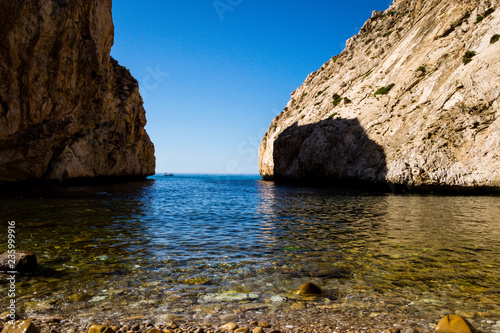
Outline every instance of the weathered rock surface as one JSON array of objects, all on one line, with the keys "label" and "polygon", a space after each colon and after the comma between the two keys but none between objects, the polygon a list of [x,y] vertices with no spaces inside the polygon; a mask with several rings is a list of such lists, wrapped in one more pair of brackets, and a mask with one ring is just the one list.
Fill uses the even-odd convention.
[{"label": "weathered rock surface", "polygon": [[35,254],[31,252],[16,251],[16,254],[10,254],[6,250],[0,257],[0,273],[4,273],[10,271],[14,271],[20,273],[32,273],[36,271],[37,265],[37,259]]},{"label": "weathered rock surface", "polygon": [[146,121],[142,98],[139,93],[138,84],[127,69],[119,65],[110,55],[114,34],[110,0],[73,1],[35,0],[20,1],[0,0],[0,20],[2,24],[0,31],[0,79],[0,183],[37,180],[54,181],[83,178],[144,177],[154,173],[155,163],[154,148],[144,128]]},{"label": "weathered rock surface", "polygon": [[327,62],[316,72],[309,75],[303,85],[296,90],[284,111],[274,119],[264,137],[259,150],[260,175],[269,180],[315,180],[348,183],[357,181],[383,185],[390,183],[407,187],[441,187],[464,188],[487,187],[497,191],[500,182],[500,44],[494,36],[500,33],[500,8],[498,0],[469,0],[465,1],[445,0],[396,0],[387,11],[374,13],[361,29],[359,34],[348,40],[344,51]]}]

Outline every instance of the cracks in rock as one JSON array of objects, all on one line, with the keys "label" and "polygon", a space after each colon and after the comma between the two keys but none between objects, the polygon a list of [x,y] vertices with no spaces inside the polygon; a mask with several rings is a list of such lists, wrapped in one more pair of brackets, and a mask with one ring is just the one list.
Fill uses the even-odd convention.
[{"label": "cracks in rock", "polygon": [[7,103],[6,103],[2,97],[0,97],[0,117],[6,117],[8,113],[9,109],[9,107]]},{"label": "cracks in rock", "polygon": [[406,88],[401,94],[401,96],[407,93],[411,93],[411,90],[416,86],[422,81],[422,78],[418,78],[417,76],[417,79]]},{"label": "cracks in rock", "polygon": [[457,27],[462,25],[464,21],[468,19],[470,17],[471,13],[470,11],[467,11],[460,19],[451,24],[450,28],[447,29],[444,33],[439,36],[435,36],[437,37],[434,39],[444,38],[450,35]]},{"label": "cracks in rock", "polygon": [[444,109],[444,107],[458,91],[459,90],[458,88],[456,89],[449,95],[438,109]]},{"label": "cracks in rock", "polygon": [[[50,159],[42,176],[41,179],[48,180],[50,179],[50,174],[55,171],[60,162],[58,164],[58,159],[60,158],[62,153],[66,147],[69,139],[61,141],[63,142],[55,143],[51,146],[53,147],[52,152]],[[65,167],[64,170],[61,174],[56,175],[60,183],[61,183],[66,179],[68,175]]]},{"label": "cracks in rock", "polygon": [[[473,135],[470,146],[467,152],[467,154],[470,154],[474,146],[474,144],[476,140],[477,135],[481,132],[489,128],[489,127],[494,121],[494,119],[491,120],[491,121],[483,123],[483,125],[486,125],[482,128],[478,128],[476,132],[473,133]],[[478,125],[477,122],[473,125],[477,126]],[[490,113],[493,114],[493,111]],[[474,128],[473,126],[472,128]]]}]

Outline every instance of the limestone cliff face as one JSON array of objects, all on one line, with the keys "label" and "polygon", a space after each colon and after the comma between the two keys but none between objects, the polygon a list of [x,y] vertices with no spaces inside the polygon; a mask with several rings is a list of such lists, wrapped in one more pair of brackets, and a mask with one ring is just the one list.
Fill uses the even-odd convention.
[{"label": "limestone cliff face", "polygon": [[265,179],[362,181],[373,183],[391,183],[408,186],[500,187],[500,40],[500,9],[499,0],[397,0],[385,12],[374,12],[357,35],[348,40],[344,51],[324,64],[318,71],[309,75],[303,85],[296,90],[284,111],[274,119],[261,144],[259,152],[260,173]]},{"label": "limestone cliff face", "polygon": [[110,57],[110,51],[113,44],[114,32],[111,10],[111,0],[0,0],[0,89],[0,183],[39,180],[63,180],[79,178],[124,177],[143,177],[154,173],[155,165],[154,148],[144,128],[146,120],[137,82],[127,70]]}]

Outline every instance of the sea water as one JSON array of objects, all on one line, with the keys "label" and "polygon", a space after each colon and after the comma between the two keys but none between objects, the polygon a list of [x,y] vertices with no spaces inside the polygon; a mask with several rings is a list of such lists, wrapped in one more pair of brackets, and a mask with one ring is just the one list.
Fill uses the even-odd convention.
[{"label": "sea water", "polygon": [[[438,319],[443,314],[460,314],[487,328],[500,321],[500,196],[462,196],[398,194],[281,185],[261,180],[259,176],[177,175],[173,177],[154,176],[149,181],[104,186],[72,187],[2,192],[0,198],[0,220],[5,231],[0,242],[0,251],[6,251],[8,221],[16,221],[16,248],[35,252],[40,266],[34,275],[17,277],[17,309],[26,316],[59,315],[74,321],[86,322],[131,316],[154,315],[156,319],[184,315],[196,307],[217,305],[216,312],[228,305],[255,305],[281,310],[303,300],[292,292],[304,282],[314,282],[325,291],[320,298],[306,301],[343,310],[355,309],[365,315],[387,311],[404,311],[406,317]],[[7,298],[8,284],[4,279],[0,286],[0,298]]]}]

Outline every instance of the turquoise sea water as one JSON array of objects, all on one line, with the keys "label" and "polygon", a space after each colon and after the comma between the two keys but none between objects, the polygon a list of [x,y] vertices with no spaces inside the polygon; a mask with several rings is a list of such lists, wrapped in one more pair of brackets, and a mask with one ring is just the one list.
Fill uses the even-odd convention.
[{"label": "turquoise sea water", "polygon": [[[40,266],[36,275],[18,278],[18,308],[28,316],[55,315],[70,316],[72,320],[89,322],[98,318],[115,318],[147,314],[166,319],[196,308],[241,304],[247,306],[254,304],[277,310],[292,307],[294,302],[305,301],[291,293],[302,283],[312,280],[326,291],[322,297],[309,301],[319,306],[357,311],[362,315],[375,315],[388,311],[420,318],[439,318],[443,315],[458,313],[489,331],[500,319],[500,196],[401,195],[278,185],[260,180],[258,176],[177,175],[173,177],[156,176],[146,182],[90,187],[74,187],[0,193],[0,221],[7,231],[7,221],[16,220],[17,248],[36,252]],[[2,232],[0,251],[6,251],[7,232]],[[0,295],[7,295],[7,284],[1,283]]]}]

